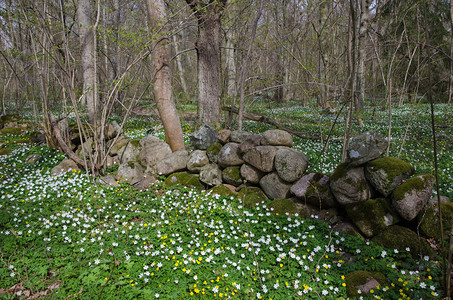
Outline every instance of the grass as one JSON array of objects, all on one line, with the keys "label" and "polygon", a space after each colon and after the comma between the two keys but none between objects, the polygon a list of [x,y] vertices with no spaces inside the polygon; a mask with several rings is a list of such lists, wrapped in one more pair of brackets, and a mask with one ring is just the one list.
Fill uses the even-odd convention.
[{"label": "grass", "polygon": [[[57,298],[142,299],[158,298],[169,299],[201,298],[266,299],[307,298],[336,299],[347,298],[345,275],[356,270],[378,271],[386,275],[388,282],[375,289],[366,297],[381,299],[438,298],[441,291],[439,284],[440,264],[435,257],[423,257],[415,261],[404,251],[379,247],[368,241],[338,232],[322,221],[277,215],[262,205],[254,210],[246,210],[238,199],[185,189],[167,190],[160,181],[147,191],[138,191],[124,184],[116,188],[97,185],[82,173],[72,172],[55,177],[50,175],[50,169],[63,159],[63,155],[44,147],[14,144],[13,153],[0,159],[0,296],[6,299],[24,298],[28,295]],[[430,171],[428,132],[422,128],[426,121],[410,127],[411,133],[402,153],[411,160],[418,172]],[[339,161],[340,143],[330,143],[328,150],[311,169],[330,173]],[[445,144],[440,157],[441,172],[447,173],[441,179],[441,192],[451,196],[452,178],[448,163],[453,149]],[[397,152],[410,109],[405,107],[395,112],[395,139],[392,145],[392,154]],[[296,148],[302,149],[313,162],[323,148],[323,142],[296,140]],[[151,124],[141,120],[131,120],[128,124],[127,134],[137,138],[142,137]],[[294,108],[294,116],[303,114],[312,124],[311,130],[317,129],[316,112],[302,108]],[[267,126],[246,122],[247,130],[261,133]],[[39,154],[40,158],[32,165],[25,161],[30,154]],[[451,116],[452,109],[446,106],[439,118]],[[381,131],[385,129],[384,122],[369,125]],[[16,287],[16,294],[1,293]],[[194,128],[185,124],[185,132],[190,133]],[[326,115],[323,130],[330,122]],[[337,128],[335,134],[340,137],[342,128]],[[15,139],[10,136],[1,139]]]}]

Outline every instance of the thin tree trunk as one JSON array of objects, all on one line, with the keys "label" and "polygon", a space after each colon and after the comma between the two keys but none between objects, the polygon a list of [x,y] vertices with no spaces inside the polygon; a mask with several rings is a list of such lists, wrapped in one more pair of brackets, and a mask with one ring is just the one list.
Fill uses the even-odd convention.
[{"label": "thin tree trunk", "polygon": [[452,101],[453,87],[453,0],[450,0],[450,48],[450,69],[449,88],[448,102],[450,105]]},{"label": "thin tree trunk", "polygon": [[179,117],[172,97],[170,69],[169,61],[170,57],[170,52],[167,33],[165,26],[166,22],[165,4],[164,0],[148,0],[148,4],[149,20],[150,26],[154,32],[159,32],[157,39],[153,44],[152,62],[153,66],[153,90],[155,99],[164,128],[167,142],[173,151],[183,150],[184,146],[183,133]]},{"label": "thin tree trunk", "polygon": [[183,91],[184,95],[184,98],[189,98],[189,94],[186,82],[184,75],[184,68],[183,68],[181,56],[177,54],[181,51],[180,50],[179,45],[175,33],[173,36],[172,34],[172,40],[174,48],[176,55],[176,63],[180,80],[181,87]]},{"label": "thin tree trunk", "polygon": [[238,130],[242,130],[242,125],[244,109],[244,102],[245,82],[246,78],[248,61],[250,57],[256,33],[258,22],[261,16],[263,5],[263,0],[261,0],[260,5],[255,17],[252,27],[251,34],[249,38],[249,45],[246,57],[245,57],[241,72],[240,93],[239,109],[238,120]]}]

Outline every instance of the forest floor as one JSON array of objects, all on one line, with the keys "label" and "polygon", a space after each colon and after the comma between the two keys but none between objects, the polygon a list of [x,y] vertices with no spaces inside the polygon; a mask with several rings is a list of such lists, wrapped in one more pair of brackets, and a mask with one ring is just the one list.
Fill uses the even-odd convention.
[{"label": "forest floor", "polygon": [[[11,153],[0,158],[0,298],[8,299],[65,298],[132,299],[141,298],[179,299],[183,298],[282,299],[292,298],[347,299],[346,275],[354,271],[365,270],[386,274],[386,282],[366,294],[364,298],[389,299],[439,298],[443,293],[440,283],[442,261],[439,256],[412,258],[407,250],[385,249],[367,240],[336,231],[328,225],[315,219],[272,215],[264,205],[253,211],[245,209],[239,200],[187,189],[167,190],[159,180],[150,190],[139,191],[125,184],[115,188],[98,185],[81,171],[51,177],[50,169],[63,159],[64,155],[43,146],[10,143]],[[344,132],[344,118],[317,109],[291,105],[270,108],[257,104],[251,111],[264,114],[299,132],[311,133],[321,139],[295,139],[295,148],[304,152],[310,161],[309,171],[331,173],[340,161],[342,142],[326,142],[328,137],[340,140]],[[434,172],[429,105],[406,105],[393,109],[390,155],[407,160],[416,168],[416,173]],[[453,152],[453,107],[448,105],[436,105],[436,130],[438,135],[439,187],[441,194],[453,198],[452,158]],[[138,115],[127,120],[125,133],[132,138],[142,138],[152,126],[156,135],[163,139],[164,134],[157,119]],[[389,115],[378,107],[371,107],[362,116],[365,126],[352,128],[354,134],[369,130],[377,130],[387,137]],[[256,133],[271,129],[270,125],[250,121],[245,123],[245,130]],[[194,129],[193,110],[188,108],[190,120],[183,122],[186,143]],[[35,164],[29,164],[24,159],[32,154],[39,154],[40,158]],[[11,141],[25,136],[2,135],[1,142]],[[108,172],[117,171],[113,166]]]}]

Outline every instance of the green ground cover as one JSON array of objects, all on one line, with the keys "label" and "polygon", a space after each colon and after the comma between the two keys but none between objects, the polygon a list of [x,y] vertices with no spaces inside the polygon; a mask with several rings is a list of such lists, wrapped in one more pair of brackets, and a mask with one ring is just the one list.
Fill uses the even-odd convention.
[{"label": "green ground cover", "polygon": [[[141,192],[126,185],[107,187],[95,184],[84,173],[74,172],[51,177],[49,169],[63,159],[62,155],[42,146],[12,144],[12,153],[0,157],[0,292],[21,286],[19,294],[1,293],[4,299],[26,298],[26,292],[54,298],[145,299],[156,298],[169,299],[202,298],[265,299],[307,298],[336,299],[347,298],[345,275],[356,270],[378,271],[386,275],[388,282],[373,290],[367,297],[380,299],[439,298],[441,292],[439,283],[440,267],[439,257],[421,257],[415,261],[405,250],[385,249],[365,240],[338,232],[324,223],[316,220],[276,215],[263,205],[254,210],[245,209],[239,200],[187,189],[166,190],[159,181],[149,190]],[[412,163],[418,172],[432,171],[427,106],[397,108],[394,113],[391,154],[397,157],[407,126],[409,133],[400,155]],[[297,128],[297,116],[305,118],[306,126],[297,130],[328,131],[334,115],[320,115],[315,109],[281,107],[271,113]],[[452,196],[451,154],[453,150],[446,141],[439,139],[440,188],[443,194]],[[341,142],[331,142],[316,166],[311,164],[310,169],[330,173],[340,161]],[[150,127],[155,127],[157,135],[163,139],[163,131],[157,129],[158,125],[138,119],[128,120],[125,133],[134,137],[142,137]],[[296,139],[296,148],[305,152],[312,162],[316,160],[324,145],[324,141]],[[385,112],[370,112],[369,121],[364,117],[366,128],[354,128],[354,133],[373,128],[386,134]],[[452,108],[439,105],[438,124],[452,126]],[[269,128],[262,124],[246,122],[246,131],[261,132]],[[39,154],[40,158],[32,165],[24,160],[31,154]],[[192,124],[184,124],[186,138],[193,129]],[[341,137],[341,121],[334,132],[334,137]],[[2,141],[22,137],[2,136]]]}]

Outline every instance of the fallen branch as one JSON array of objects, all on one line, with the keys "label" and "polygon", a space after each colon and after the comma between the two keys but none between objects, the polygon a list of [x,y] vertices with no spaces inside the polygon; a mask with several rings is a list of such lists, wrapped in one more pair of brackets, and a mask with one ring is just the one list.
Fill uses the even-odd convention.
[{"label": "fallen branch", "polygon": [[86,170],[88,169],[95,170],[99,170],[101,166],[99,165],[94,165],[90,162],[85,162],[69,148],[62,137],[60,130],[57,123],[53,117],[49,114],[48,114],[52,129],[54,135],[57,140],[59,145],[65,154],[71,159]]},{"label": "fallen branch", "polygon": [[[304,139],[317,140],[323,139],[318,135],[311,132],[304,132],[306,133],[296,131],[277,122],[277,121],[270,118],[264,115],[256,113],[243,113],[243,117],[249,120],[269,124],[274,126],[279,129],[283,130],[291,134]],[[238,109],[224,106],[221,110],[232,112],[238,115]],[[342,141],[339,139],[329,139],[332,141]]]}]

